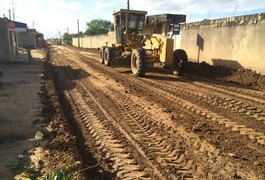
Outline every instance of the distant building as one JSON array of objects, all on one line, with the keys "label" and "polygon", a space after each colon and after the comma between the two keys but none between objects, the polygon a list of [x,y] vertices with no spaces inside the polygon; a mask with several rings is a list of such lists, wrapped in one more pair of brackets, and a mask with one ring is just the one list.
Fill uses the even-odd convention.
[{"label": "distant building", "polygon": [[0,62],[7,61],[14,61],[16,57],[18,54],[17,33],[18,32],[26,32],[27,30],[27,24],[15,21],[12,21],[6,18],[0,18]]}]

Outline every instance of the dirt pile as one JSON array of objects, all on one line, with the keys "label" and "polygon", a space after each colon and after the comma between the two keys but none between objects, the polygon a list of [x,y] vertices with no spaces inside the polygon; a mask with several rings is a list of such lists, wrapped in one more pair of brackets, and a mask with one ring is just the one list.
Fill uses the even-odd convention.
[{"label": "dirt pile", "polygon": [[246,85],[253,86],[263,89],[265,89],[265,76],[257,73],[254,71],[247,69],[236,69],[238,70],[233,70],[231,74],[227,76],[226,75],[223,79],[227,81],[235,82]]},{"label": "dirt pile", "polygon": [[185,72],[192,75],[208,77],[217,79],[223,81],[227,81],[240,84],[258,88],[261,89],[265,89],[265,76],[255,72],[255,71],[248,69],[233,69],[221,66],[214,66],[210,65],[205,62],[200,63],[192,62],[188,62],[188,63],[185,68]]}]

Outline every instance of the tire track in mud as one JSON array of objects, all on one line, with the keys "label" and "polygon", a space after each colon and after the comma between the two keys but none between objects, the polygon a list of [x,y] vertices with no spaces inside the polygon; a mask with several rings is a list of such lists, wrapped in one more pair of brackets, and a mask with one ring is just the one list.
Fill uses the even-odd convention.
[{"label": "tire track in mud", "polygon": [[[129,88],[135,88],[135,91],[146,89],[148,89],[147,93],[148,91],[149,93],[151,88],[151,94],[155,94],[159,97],[160,96],[166,99],[170,102],[178,102],[178,106],[179,106],[189,111],[196,113],[200,114],[199,115],[198,117],[205,117],[209,119],[217,124],[222,124],[228,127],[230,126],[236,130],[236,128],[240,129],[243,133],[244,130],[250,130],[248,129],[244,129],[244,127],[238,127],[238,124],[234,124],[233,122],[228,119],[223,119],[223,117],[219,117],[216,119],[213,118],[218,114],[210,114],[213,112],[206,111],[206,113],[204,108],[200,109],[200,107],[194,107],[193,104],[188,101],[186,101],[182,99],[177,99],[170,93],[166,93],[162,91],[159,89],[154,88],[149,85],[145,85],[145,83],[140,80],[136,78],[121,74],[117,75],[115,75],[119,72],[104,67],[99,64],[94,64],[94,62],[89,62],[82,57],[76,56],[78,57],[83,61],[86,63],[90,64],[91,66],[95,68],[95,70],[103,71],[106,76],[111,75],[109,76],[115,79],[115,80],[120,81],[123,83],[120,84],[124,85],[123,82],[127,82],[132,85],[127,86],[129,84],[125,85]],[[263,136],[260,134],[255,134],[257,132],[253,131],[247,133],[249,139],[250,134],[254,132],[255,137],[258,137],[259,135]],[[135,85],[134,87],[135,81],[137,81],[137,88]],[[255,139],[258,141],[261,139]],[[125,80],[120,80],[123,79]],[[196,114],[195,117],[197,116]]]},{"label": "tire track in mud", "polygon": [[[106,125],[101,121],[105,121],[98,117],[96,112],[91,108],[90,108],[88,104],[95,103],[96,98],[95,100],[92,94],[89,95],[91,99],[83,98],[85,97],[76,91],[74,94],[70,93],[70,98],[74,100],[75,104],[74,104],[77,109],[77,112],[80,114],[81,118],[80,122],[83,130],[85,132],[85,136],[91,136],[97,148],[101,155],[105,155],[98,158],[110,163],[118,178],[125,179],[149,179],[147,173],[145,173],[131,156],[132,156],[125,147],[125,144],[118,139],[113,130],[109,129],[108,125],[110,124]],[[108,118],[109,121],[111,117],[104,113]],[[117,124],[113,125],[117,127]],[[156,172],[153,173],[156,174]]]},{"label": "tire track in mud", "polygon": [[[162,175],[156,170],[152,164],[150,166],[154,168],[147,169],[147,174],[139,167],[137,163],[137,159],[132,159],[128,149],[124,148],[129,144],[123,144],[120,140],[121,136],[115,134],[115,130],[111,129],[115,127],[121,131],[122,131],[121,135],[125,135],[129,140],[133,141],[130,137],[118,124],[114,122],[111,116],[105,111],[97,101],[93,95],[88,91],[82,93],[82,96],[76,88],[72,90],[64,92],[65,96],[72,102],[72,108],[75,109],[78,114],[76,116],[80,118],[77,121],[82,130],[83,136],[88,139],[92,139],[93,143],[97,146],[93,149],[96,152],[97,158],[100,161],[114,173],[117,175],[117,178],[126,179],[151,179],[148,177],[148,173],[150,174],[150,169],[152,169],[152,177],[156,179],[164,179]],[[138,156],[143,156],[146,161],[143,163],[149,162],[147,158],[135,142],[131,142],[131,148],[139,149]],[[71,75],[74,80],[76,75],[72,74],[67,70],[59,75],[61,75],[64,73],[69,77]],[[92,109],[91,104],[96,104],[96,109],[100,109],[102,111],[100,112]],[[57,61],[58,64],[67,66],[68,65]],[[98,113],[103,114],[103,117],[99,118]],[[87,142],[89,147],[94,145],[90,143],[92,142]],[[108,127],[110,126],[110,122],[114,124],[112,128]],[[106,119],[110,121],[106,124],[102,123],[107,120]],[[66,77],[65,76],[64,80],[71,79]],[[85,97],[84,94],[89,97]]]},{"label": "tire track in mud", "polygon": [[[235,132],[238,132],[239,134],[247,136],[249,139],[255,141],[261,145],[265,145],[265,137],[264,133],[255,131],[254,129],[246,127],[246,126],[233,121],[233,120],[227,118],[208,110],[208,109],[200,107],[182,98],[178,97],[174,94],[172,94],[166,91],[162,91],[160,85],[160,88],[153,87],[154,82],[150,85],[146,79],[142,78],[143,79],[136,78],[132,76],[128,76],[121,74],[120,75],[129,82],[130,81],[132,85],[136,84],[140,86],[144,90],[148,89],[148,92],[151,93],[151,92],[155,94],[159,97],[163,97],[169,101],[170,102],[176,103],[187,110],[197,114],[198,115],[217,123],[220,125],[224,125],[225,127],[230,129]],[[94,64],[94,68],[96,66],[102,66],[99,64]],[[115,71],[115,70],[110,69],[110,70]],[[81,58],[83,61],[82,57]]]},{"label": "tire track in mud", "polygon": [[[166,144],[165,140],[158,140],[164,143],[165,143],[164,145],[159,144],[159,148],[160,147],[171,149],[171,151],[170,151],[166,153],[165,151],[156,153],[152,152],[153,153],[157,154],[157,158],[159,162],[164,162],[161,164],[164,164],[165,168],[170,164],[170,165],[176,167],[178,163],[179,164],[181,159],[185,159],[183,155],[176,155],[174,151],[174,156],[172,156],[172,148],[176,150],[179,147],[173,147],[173,148]],[[191,140],[189,139],[188,138],[189,142],[186,144],[195,145],[194,147],[189,147],[186,149],[194,149],[196,146],[196,150],[193,151],[189,154],[193,154],[197,151],[198,152],[198,151],[202,152],[203,156],[203,157],[198,164],[201,164],[202,160],[202,159],[206,159],[205,154],[211,155],[209,154],[214,154],[215,158],[212,159],[208,157],[207,162],[203,163],[206,164],[210,162],[215,162],[217,158],[215,157],[221,158],[217,156],[218,152],[217,150],[213,150],[213,148],[206,144],[199,141],[198,139],[196,140],[193,139],[190,143]],[[191,168],[193,161],[190,160],[185,162],[183,167],[179,169],[179,167],[176,169],[179,171],[183,171]],[[147,143],[150,150],[150,144],[154,144],[157,145],[157,140],[156,138],[154,143],[154,139],[146,138],[142,137],[141,140],[145,139],[146,141],[146,145]],[[132,103],[127,103],[125,102],[129,102],[127,98],[126,100],[122,100],[122,102],[126,104],[122,107],[128,108],[130,108],[126,110],[129,112],[132,111],[132,107],[131,109],[129,104],[131,104]],[[149,132],[151,128],[149,126],[148,129],[141,129],[140,132],[141,135],[137,135],[140,136],[146,132]],[[173,135],[169,135],[164,139],[171,139],[168,137],[175,137],[172,139],[181,139],[180,136]],[[215,171],[214,175],[208,172],[208,176],[210,176],[211,175],[216,177],[221,175],[215,172],[219,172],[221,170],[220,169]],[[217,164],[219,163],[214,163],[214,165],[210,168],[209,167],[205,168],[200,168],[202,169],[215,169],[212,167],[218,167]],[[158,124],[160,125],[155,125],[156,129],[160,129],[157,127],[164,127],[166,126],[162,123]],[[138,126],[134,124],[136,123],[126,121],[126,123],[130,124],[130,126]],[[136,119],[140,119],[138,114],[132,113],[131,117],[135,115]],[[187,174],[181,177],[192,177],[189,173],[185,173]],[[154,136],[154,131],[150,132],[153,137],[158,137],[156,133]],[[113,94],[113,90],[112,92],[107,93],[106,97],[109,95]],[[230,168],[233,166],[231,166],[228,168],[222,168],[225,169],[229,169],[231,170],[235,168]],[[165,156],[160,157],[159,154],[163,154]],[[174,170],[171,167],[171,172],[173,171],[174,173]],[[165,131],[163,132],[168,131],[169,126]],[[187,157],[191,158],[191,155],[187,156]],[[224,171],[225,173],[227,176],[227,171]],[[124,112],[119,113],[124,115]],[[122,118],[125,119],[131,119],[129,118]],[[121,107],[117,107],[118,110]],[[150,121],[154,123],[154,120]],[[199,153],[196,153],[197,157]],[[207,177],[201,175],[201,177]],[[181,175],[177,175],[180,177],[182,176]],[[139,125],[138,128],[136,129],[139,129]],[[108,89],[110,89],[109,86]]]},{"label": "tire track in mud", "polygon": [[145,81],[145,79],[140,80],[137,78],[132,77],[123,75],[123,77],[126,77],[128,81],[131,78],[133,78],[132,83],[137,82],[137,84],[142,86],[144,90],[145,89],[149,89],[148,90],[152,89],[152,91],[160,96],[162,96],[169,100],[173,101],[178,102],[178,106],[179,105],[186,109],[206,118],[216,122],[221,125],[223,125],[227,128],[231,128],[230,129],[235,132],[239,132],[241,135],[245,135],[250,139],[256,141],[260,144],[263,145],[265,144],[265,137],[263,133],[255,131],[254,129],[246,127],[245,125],[239,124],[230,119],[226,118],[208,110],[204,108],[202,108],[181,98],[175,97],[175,95],[161,91],[160,89],[154,88],[155,87],[145,85],[142,81]]},{"label": "tire track in mud", "polygon": [[[169,173],[166,178],[196,178],[194,179],[209,178],[226,177],[228,176],[233,177],[235,172],[242,175],[242,177],[247,176],[240,169],[229,163],[225,164],[223,159],[219,154],[218,150],[212,146],[185,132],[179,128],[172,127],[162,122],[156,123],[149,113],[143,112],[142,107],[132,106],[133,102],[128,98],[119,92],[115,92],[115,90],[109,87],[101,89],[101,92],[105,92],[107,96],[116,96],[114,99],[116,109],[120,110],[120,114],[122,114],[121,121],[118,123],[123,123],[123,124],[129,132],[134,132],[139,144],[142,144],[142,147],[147,150],[150,157],[155,163],[153,164],[158,164],[160,169],[166,170]],[[210,171],[206,172],[207,169],[211,169]],[[125,113],[128,117],[124,116]]]},{"label": "tire track in mud", "polygon": [[[120,112],[121,117],[118,117],[121,119],[132,126],[132,127],[137,126],[137,131],[133,127],[131,130],[135,132],[136,131],[142,135],[146,137],[146,143],[148,143],[148,146],[153,145],[154,151],[163,151],[158,154],[166,154],[163,148],[163,142],[162,138],[158,144],[156,139],[158,138],[155,134],[154,130],[150,130],[147,126],[142,120],[140,124],[135,124],[133,116],[135,117],[135,113],[132,115],[129,114],[126,109],[116,104],[113,108],[115,109],[117,108]],[[184,154],[180,155],[176,155],[176,148],[174,151],[171,147],[171,151],[166,152],[171,155],[171,160],[176,160],[171,163],[178,162],[179,163],[177,177],[181,177],[185,179],[192,177],[191,173],[189,171],[191,165],[191,161],[184,161]],[[139,141],[138,143],[133,140],[127,132],[121,127],[115,121],[104,109],[99,103],[98,99],[97,99],[90,93],[90,99],[93,99],[93,103],[98,105],[105,115],[114,126],[118,127],[118,129],[122,131],[122,134],[126,134],[126,136],[136,148],[148,163],[152,157],[148,157],[142,149],[141,147],[138,147]],[[83,97],[82,98],[80,94],[78,99],[77,97],[71,99],[75,99],[80,104],[75,104],[79,111],[85,124],[87,123],[88,115],[90,120],[89,121],[94,117],[90,116],[91,110],[86,110],[89,109],[88,105],[84,103],[84,99],[88,101],[87,97]],[[127,165],[124,162],[123,164],[119,161],[122,161],[119,156],[119,154],[115,153],[115,148],[113,153],[111,153],[113,149],[109,148],[108,147],[105,153],[109,153],[114,154],[119,157],[115,157],[119,162],[119,165],[112,165],[117,166],[123,168]],[[93,124],[87,125],[92,132],[92,137],[99,139],[95,134],[96,129],[100,129],[100,133],[104,127],[100,126],[92,128]],[[137,168],[130,168],[126,167],[129,172],[121,172],[117,172],[117,175],[122,174],[133,174],[127,177],[134,178],[140,178],[132,175],[137,173],[131,170]],[[100,150],[104,150],[102,148],[108,146],[104,143],[106,140],[102,139],[101,143],[96,142],[101,148]],[[110,133],[106,134],[106,132],[100,137],[107,137],[107,140],[111,137]],[[101,120],[99,121],[97,117],[94,115],[95,120],[96,118],[96,124],[100,124]],[[168,176],[164,173],[165,174],[157,176],[161,179],[164,179],[164,176]],[[87,93],[94,90],[89,90],[86,88],[83,94]],[[154,169],[156,169],[155,165],[149,163],[150,166]],[[147,138],[150,136],[149,132],[153,138]],[[156,170],[157,172],[153,174],[161,174]],[[127,176],[120,177],[123,179]],[[79,107],[83,105],[83,109]],[[82,83],[87,84],[92,85],[89,83]],[[105,97],[109,97],[106,94]],[[125,107],[128,107],[127,103]],[[122,152],[119,149],[118,152]],[[163,173],[163,168],[161,168],[161,169]],[[80,86],[78,89],[81,90]],[[84,114],[84,109],[86,112]],[[174,167],[178,166],[176,164]],[[174,175],[171,175],[171,179],[172,177]],[[114,101],[113,103],[115,103],[115,99]],[[168,160],[170,159],[168,156]],[[108,145],[113,146],[115,145]],[[83,86],[85,85],[80,85]],[[117,139],[116,142],[117,144]]]},{"label": "tire track in mud", "polygon": [[227,87],[216,84],[208,83],[207,81],[207,84],[199,82],[193,82],[197,85],[202,87],[206,87],[206,88],[226,94],[230,94],[232,96],[238,97],[244,99],[254,102],[259,103],[265,105],[265,99],[264,101],[265,95],[265,93],[261,92],[258,92],[254,93],[253,91],[251,92],[248,90],[242,90],[244,89],[239,90],[238,88]]},{"label": "tire track in mud", "polygon": [[246,127],[245,125],[239,124],[230,119],[226,118],[207,109],[194,104],[189,101],[186,100],[178,97],[177,96],[162,90],[154,87],[148,84],[147,81],[134,78],[133,80],[135,84],[136,84],[142,87],[141,89],[148,89],[149,93],[153,93],[160,97],[162,97],[166,99],[170,102],[175,103],[189,111],[190,111],[197,114],[198,115],[224,126],[227,128],[229,128],[233,131],[240,133],[241,135],[245,135],[251,140],[257,141],[260,145],[265,145],[265,136],[263,133],[255,131],[254,129]]},{"label": "tire track in mud", "polygon": [[[143,79],[143,81],[147,81],[151,85],[177,96],[180,96],[195,104],[202,105],[206,108],[210,108],[214,111],[220,112],[222,109],[222,115],[227,117],[227,110],[230,110],[232,113],[231,117],[233,118],[235,114],[240,114],[240,121],[247,125],[247,126],[252,127],[261,131],[264,131],[265,127],[265,110],[256,106],[255,104],[251,104],[235,99],[232,97],[227,97],[215,95],[214,93],[206,93],[198,92],[194,89],[188,87],[182,88],[183,84],[168,82],[167,84],[159,80],[156,81],[148,79]],[[246,119],[246,116],[250,118]],[[252,123],[255,122],[255,125]],[[216,107],[218,108],[211,108]]]}]

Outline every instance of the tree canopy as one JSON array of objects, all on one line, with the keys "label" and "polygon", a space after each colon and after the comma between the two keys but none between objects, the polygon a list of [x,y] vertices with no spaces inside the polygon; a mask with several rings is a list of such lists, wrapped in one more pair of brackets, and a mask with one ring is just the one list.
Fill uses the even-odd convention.
[{"label": "tree canopy", "polygon": [[64,33],[63,38],[63,40],[64,44],[69,45],[73,44],[72,43],[72,35],[71,35],[68,33]]},{"label": "tree canopy", "polygon": [[94,19],[89,22],[87,22],[87,28],[84,34],[87,35],[91,35],[104,34],[108,33],[111,28],[112,30],[112,23],[110,21],[101,19]]},{"label": "tree canopy", "polygon": [[44,38],[44,34],[40,32],[35,32],[36,37],[37,39],[40,38]]}]

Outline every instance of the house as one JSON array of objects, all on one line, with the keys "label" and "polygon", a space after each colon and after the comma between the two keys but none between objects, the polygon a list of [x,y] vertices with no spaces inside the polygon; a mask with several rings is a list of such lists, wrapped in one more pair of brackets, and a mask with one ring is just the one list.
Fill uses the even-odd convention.
[{"label": "house", "polygon": [[0,18],[0,62],[11,61],[15,61],[16,58],[18,54],[17,34],[19,32],[26,32],[28,28],[27,25],[27,24],[15,21],[12,21],[6,18]]}]

